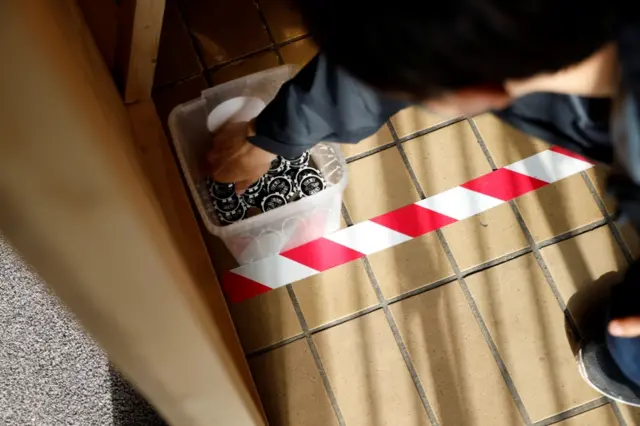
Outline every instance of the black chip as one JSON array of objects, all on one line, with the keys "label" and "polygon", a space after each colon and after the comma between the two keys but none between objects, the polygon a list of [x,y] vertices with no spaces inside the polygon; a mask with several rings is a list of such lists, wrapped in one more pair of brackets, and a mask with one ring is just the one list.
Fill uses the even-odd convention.
[{"label": "black chip", "polygon": [[286,175],[278,176],[271,179],[267,185],[267,189],[269,194],[278,194],[282,195],[285,199],[289,199],[294,196],[295,190],[292,180]]},{"label": "black chip", "polygon": [[288,167],[286,171],[285,170],[284,175],[288,176],[295,184],[296,181],[296,177],[300,169]]},{"label": "black chip", "polygon": [[209,189],[212,197],[217,200],[223,200],[227,199],[231,197],[235,194],[235,188],[234,184],[228,184],[217,182],[211,181]]},{"label": "black chip", "polygon": [[237,207],[233,210],[228,212],[218,211],[218,215],[221,221],[221,222],[229,224],[234,223],[240,221],[244,219],[247,211],[247,208],[240,202]]},{"label": "black chip", "polygon": [[231,197],[223,200],[216,200],[215,205],[216,210],[220,212],[231,212],[237,209],[240,204],[241,204],[240,199],[234,192]]},{"label": "black chip", "polygon": [[301,180],[300,185],[300,191],[303,197],[310,196],[320,192],[325,189],[325,182],[321,177],[313,175],[307,175]]},{"label": "black chip", "polygon": [[259,195],[262,190],[265,181],[264,177],[260,177],[257,181],[250,185],[246,190],[243,195],[250,196],[255,196]]},{"label": "black chip", "polygon": [[315,176],[322,178],[322,176],[320,172],[316,169],[310,167],[306,167],[298,171],[296,175],[295,180],[296,184],[299,186],[303,178],[310,175]]},{"label": "black chip", "polygon": [[267,212],[276,208],[281,207],[287,204],[287,201],[283,195],[277,193],[273,193],[264,198],[262,202],[262,208],[263,212]]},{"label": "black chip", "polygon": [[271,175],[272,176],[276,176],[282,174],[286,169],[287,165],[287,161],[281,157],[277,156],[271,163],[270,169],[268,170],[267,174]]},{"label": "black chip", "polygon": [[290,168],[299,169],[307,166],[310,160],[310,155],[308,151],[303,153],[300,157],[290,160],[288,160],[289,166]]}]

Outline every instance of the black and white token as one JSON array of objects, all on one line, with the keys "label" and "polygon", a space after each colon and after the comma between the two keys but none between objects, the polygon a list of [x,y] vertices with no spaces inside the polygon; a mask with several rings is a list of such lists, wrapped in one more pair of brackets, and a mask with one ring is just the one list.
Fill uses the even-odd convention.
[{"label": "black and white token", "polygon": [[310,174],[302,178],[300,182],[300,192],[303,197],[311,196],[325,189],[325,184],[324,180],[320,177],[315,175]]},{"label": "black and white token", "polygon": [[223,200],[227,199],[231,197],[235,194],[235,186],[231,183],[229,184],[211,181],[209,189],[212,197],[217,200]]},{"label": "black and white token", "polygon": [[295,182],[299,187],[303,178],[310,175],[315,176],[322,178],[320,171],[311,167],[307,167],[298,171],[295,178]]},{"label": "black and white token", "polygon": [[267,174],[273,176],[277,176],[281,174],[286,170],[287,164],[287,160],[279,156],[278,155],[271,163],[270,169],[268,170]]},{"label": "black and white token", "polygon": [[289,202],[295,195],[295,188],[292,180],[287,175],[283,175],[274,177],[270,180],[267,186],[267,190],[269,194],[279,194],[283,196]]},{"label": "black and white token", "polygon": [[287,204],[287,201],[283,195],[277,193],[273,193],[265,197],[262,202],[262,208],[263,212],[267,212],[283,206]]},{"label": "black and white token", "polygon": [[218,212],[226,213],[231,212],[237,209],[240,204],[242,204],[239,197],[234,193],[229,198],[221,200],[215,200],[215,207]]},{"label": "black and white token", "polygon": [[308,151],[305,151],[301,156],[294,159],[288,160],[288,164],[290,168],[299,169],[305,167],[309,164],[310,159],[310,155]]},{"label": "black and white token", "polygon": [[221,222],[229,224],[235,223],[244,219],[246,215],[247,209],[243,203],[239,203],[236,208],[230,211],[225,212],[221,211],[218,211],[218,215],[221,221]]},{"label": "black and white token", "polygon": [[263,193],[265,189],[265,178],[260,176],[260,179],[249,186],[246,190],[242,196],[243,203],[249,207],[258,207],[262,198],[264,194]]},{"label": "black and white token", "polygon": [[262,190],[265,181],[265,177],[260,177],[257,181],[253,183],[245,190],[244,195],[253,196],[257,196]]}]

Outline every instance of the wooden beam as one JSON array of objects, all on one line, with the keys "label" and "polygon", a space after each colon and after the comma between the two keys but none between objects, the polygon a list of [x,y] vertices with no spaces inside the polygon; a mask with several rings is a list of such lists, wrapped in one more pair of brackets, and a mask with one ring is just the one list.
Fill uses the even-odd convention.
[{"label": "wooden beam", "polygon": [[[13,59],[0,68],[0,229],[71,310],[119,368],[173,426],[261,426],[266,424],[252,387],[247,382],[247,372],[213,273],[195,237],[184,196],[175,178],[175,166],[164,178],[144,175],[149,166],[140,167],[140,149],[153,149],[163,143],[149,103],[126,109],[95,46],[74,0],[34,0],[0,3],[0,56]],[[154,166],[158,173],[171,161],[162,150],[158,156],[163,165]],[[170,185],[168,195],[158,195],[158,185]],[[135,141],[139,138],[154,138],[155,142]],[[132,132],[129,114],[137,122]],[[169,203],[177,203],[173,209],[162,210]],[[156,161],[155,153],[147,161]]]},{"label": "wooden beam", "polygon": [[116,55],[116,74],[126,103],[130,103],[151,98],[156,64],[166,0],[121,0],[119,6],[119,13],[118,24],[119,28],[118,41],[118,47]]}]

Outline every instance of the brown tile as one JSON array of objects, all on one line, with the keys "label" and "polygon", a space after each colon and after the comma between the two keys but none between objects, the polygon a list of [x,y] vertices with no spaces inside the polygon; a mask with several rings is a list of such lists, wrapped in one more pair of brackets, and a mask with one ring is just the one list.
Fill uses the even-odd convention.
[{"label": "brown tile", "polygon": [[287,64],[293,64],[297,65],[301,68],[307,64],[318,52],[318,48],[311,38],[307,38],[280,48],[280,52],[284,62]]},{"label": "brown tile", "polygon": [[630,252],[633,258],[636,259],[640,258],[640,236],[631,222],[628,221],[621,224],[616,224],[619,230],[623,240]]},{"label": "brown tile", "polygon": [[278,59],[274,51],[266,51],[232,63],[225,65],[210,72],[212,84],[216,85],[264,70],[280,66],[279,65]]},{"label": "brown tile", "polygon": [[454,275],[445,253],[435,233],[430,233],[389,249],[368,256],[379,284],[386,298],[394,297]]},{"label": "brown tile", "polygon": [[259,3],[271,31],[276,42],[282,42],[305,34],[306,30],[302,22],[302,19],[291,0],[260,0]]},{"label": "brown tile", "polygon": [[[249,353],[300,334],[302,330],[285,287],[274,290],[243,302],[229,305],[230,312],[245,353]],[[226,272],[238,266],[236,261],[220,239],[208,233],[202,222],[198,219],[200,227],[208,253],[219,280],[222,280]]]},{"label": "brown tile", "polygon": [[362,261],[353,261],[298,282],[293,285],[296,294],[300,303],[300,306],[310,328],[314,328],[327,323],[360,311],[378,303],[377,297],[373,291],[371,283],[364,267]]},{"label": "brown tile", "polygon": [[577,291],[590,285],[604,274],[613,271],[620,271],[626,269],[626,262],[608,227],[604,226],[597,229],[551,246],[542,249],[541,253],[558,288],[562,297],[566,302]]},{"label": "brown tile", "polygon": [[183,22],[177,6],[174,0],[168,0],[166,5],[155,73],[154,85],[157,86],[163,85],[177,81],[199,73],[202,71],[196,52],[192,44],[188,30]]},{"label": "brown tile", "polygon": [[426,426],[430,424],[415,387],[398,348],[383,312],[378,311],[314,335],[315,340],[328,377],[334,391],[346,423],[351,426],[391,425],[398,426]]},{"label": "brown tile", "polygon": [[244,350],[248,353],[295,336],[303,332],[286,289],[282,287],[240,303],[230,304],[230,311]]},{"label": "brown tile", "polygon": [[460,268],[464,270],[525,248],[529,246],[525,236],[520,227],[514,214],[508,204],[503,204],[490,210],[443,228],[444,235]]},{"label": "brown tile", "polygon": [[158,89],[153,92],[153,99],[160,119],[168,135],[167,126],[167,120],[170,113],[175,106],[200,97],[202,91],[208,87],[206,82],[203,77],[199,75],[191,79]]},{"label": "brown tile", "polygon": [[604,218],[589,189],[585,183],[581,175],[574,175],[520,197],[515,201],[536,242],[539,242],[570,231]]},{"label": "brown tile", "polygon": [[557,426],[618,426],[619,424],[612,409],[609,405],[606,405],[555,424]]},{"label": "brown tile", "polygon": [[528,135],[503,122],[491,114],[485,114],[473,118],[492,157],[495,162],[497,167],[502,167],[548,149],[551,146],[544,142]]},{"label": "brown tile", "polygon": [[180,1],[187,25],[197,41],[207,67],[211,67],[263,48],[270,44],[269,37],[252,0],[217,1],[207,0],[182,0]]},{"label": "brown tile", "polygon": [[445,425],[482,425],[509,426],[523,424],[509,391],[457,282],[455,282],[390,306],[399,330],[406,344],[419,376],[440,424]]},{"label": "brown tile", "polygon": [[387,125],[385,123],[378,132],[356,144],[342,144],[341,149],[345,156],[348,158],[365,152],[383,145],[393,142],[393,137]]},{"label": "brown tile", "polygon": [[412,167],[426,195],[433,195],[462,184],[472,179],[490,172],[491,168],[469,124],[465,121],[444,128],[407,142],[403,145]]},{"label": "brown tile", "polygon": [[512,378],[532,421],[537,421],[575,407],[598,398],[599,394],[592,390],[579,375],[574,358],[565,334],[564,315],[533,255],[526,255],[469,277],[466,280],[483,318]]},{"label": "brown tile", "polygon": [[344,194],[344,200],[353,221],[357,223],[388,212],[419,200],[419,196],[415,189],[410,176],[406,169],[397,149],[393,148],[359,160],[349,164],[348,168],[349,174],[349,183]]},{"label": "brown tile", "polygon": [[448,118],[429,112],[424,107],[415,106],[404,109],[391,118],[391,121],[399,137],[403,137],[408,135],[431,127],[448,120]]},{"label": "brown tile", "polygon": [[609,167],[602,165],[598,165],[587,171],[587,172],[598,193],[602,199],[606,207],[607,211],[611,214],[616,214],[617,202],[614,197],[608,194],[607,189],[607,181],[610,171]]},{"label": "brown tile", "polygon": [[321,426],[338,424],[327,394],[306,341],[303,339],[250,360],[250,366],[268,419],[271,426]]},{"label": "brown tile", "polygon": [[640,426],[640,408],[630,406],[622,404],[617,404],[628,426]]}]

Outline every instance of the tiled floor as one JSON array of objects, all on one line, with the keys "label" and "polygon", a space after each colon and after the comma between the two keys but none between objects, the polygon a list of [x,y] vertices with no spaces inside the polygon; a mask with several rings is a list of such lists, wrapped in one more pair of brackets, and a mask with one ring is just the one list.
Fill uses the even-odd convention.
[{"label": "tiled floor", "polygon": [[[632,254],[640,253],[640,239],[626,228],[616,229],[609,216],[614,203],[602,198],[604,169],[597,168],[566,179],[481,214],[403,244],[230,307],[272,425],[422,426],[511,425],[640,426],[640,411],[613,404],[590,389],[579,377],[565,334],[563,307],[574,293],[607,272],[624,270]],[[448,121],[413,107],[399,113],[377,134],[359,144],[343,147],[349,159],[350,184],[344,195],[345,227],[455,186],[548,148],[545,143],[525,136],[488,115]],[[164,121],[174,106],[196,97],[206,87],[284,63],[305,64],[316,50],[295,12],[279,0],[168,0],[153,98]],[[218,273],[229,269],[234,263],[218,240],[207,237],[210,252]]]}]

